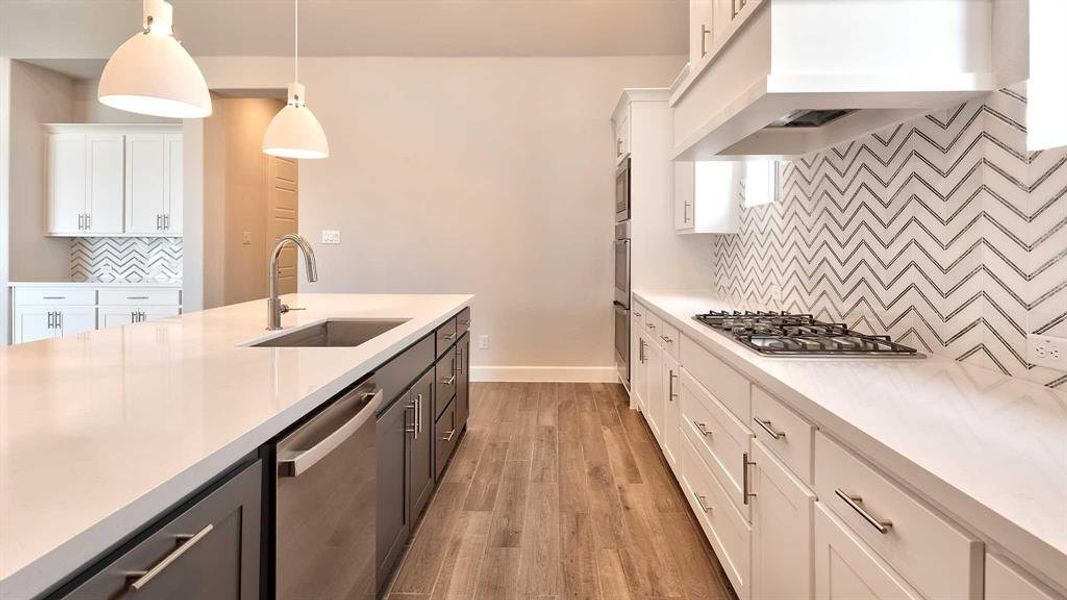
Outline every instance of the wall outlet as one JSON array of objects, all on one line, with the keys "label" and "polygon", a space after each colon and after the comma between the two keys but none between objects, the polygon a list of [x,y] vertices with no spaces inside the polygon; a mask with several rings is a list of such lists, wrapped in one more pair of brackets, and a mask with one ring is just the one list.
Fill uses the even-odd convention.
[{"label": "wall outlet", "polygon": [[489,335],[480,335],[478,339],[478,345],[479,349],[488,349],[490,341]]},{"label": "wall outlet", "polygon": [[1067,338],[1030,334],[1028,338],[1028,348],[1029,360],[1032,364],[1051,368],[1067,372]]},{"label": "wall outlet", "polygon": [[242,245],[252,245],[252,237],[250,232],[244,231],[242,234]]},{"label": "wall outlet", "polygon": [[338,230],[322,230],[321,235],[321,244],[338,245],[341,243],[341,232]]}]

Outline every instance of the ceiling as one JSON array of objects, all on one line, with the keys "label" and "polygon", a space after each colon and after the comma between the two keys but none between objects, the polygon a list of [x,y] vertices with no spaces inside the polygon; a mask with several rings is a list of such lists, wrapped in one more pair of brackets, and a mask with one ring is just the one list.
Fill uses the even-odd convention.
[{"label": "ceiling", "polygon": [[[687,53],[687,0],[303,0],[300,4],[300,53],[311,56],[566,56],[680,55]],[[104,59],[141,25],[140,0],[0,0],[0,55],[23,59]],[[173,0],[176,34],[193,56],[226,55],[289,55],[293,44],[293,2],[289,0]],[[77,70],[93,65],[74,61],[66,64],[81,76],[90,76]]]}]

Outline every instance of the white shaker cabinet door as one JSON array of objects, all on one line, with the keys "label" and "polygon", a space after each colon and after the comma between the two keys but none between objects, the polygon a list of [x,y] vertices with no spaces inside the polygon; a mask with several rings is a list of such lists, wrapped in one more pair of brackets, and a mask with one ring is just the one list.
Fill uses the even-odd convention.
[{"label": "white shaker cabinet door", "polygon": [[657,440],[662,444],[662,424],[666,391],[663,385],[662,373],[664,352],[655,342],[650,340],[646,344],[645,350],[646,360],[645,364],[647,385],[647,395],[645,402],[647,408],[644,416]]},{"label": "white shaker cabinet door", "polygon": [[752,443],[752,474],[755,496],[752,500],[753,569],[752,582],[753,598],[804,600],[810,600],[813,592],[812,543],[812,517],[816,495],[783,465],[757,440]]},{"label": "white shaker cabinet door", "polygon": [[181,235],[183,230],[183,138],[181,133],[165,134],[164,138],[165,146],[165,214],[164,229],[167,234],[174,235]]},{"label": "white shaker cabinet door", "polygon": [[86,135],[78,133],[57,133],[48,136],[48,233],[78,235],[82,233],[84,216],[86,211]]},{"label": "white shaker cabinet door", "polygon": [[85,225],[86,231],[100,235],[122,233],[124,226],[124,153],[125,149],[124,136],[120,134],[91,134],[86,137],[86,204],[85,211],[88,216]]},{"label": "white shaker cabinet door", "polygon": [[818,501],[814,510],[815,598],[819,600],[922,600],[924,599],[869,548],[866,544]]},{"label": "white shaker cabinet door", "polygon": [[134,321],[135,308],[127,307],[103,307],[98,309],[98,328],[103,329],[117,327],[132,324]]},{"label": "white shaker cabinet door", "polygon": [[89,331],[96,329],[96,309],[93,307],[64,307],[58,310],[59,316],[59,335],[69,335]]},{"label": "white shaker cabinet door", "polygon": [[164,318],[176,316],[182,313],[179,307],[150,307],[142,310],[143,318],[145,321],[149,321]]},{"label": "white shaker cabinet door", "polygon": [[13,343],[26,343],[55,337],[57,330],[52,327],[53,320],[52,316],[54,312],[51,307],[20,307],[15,309],[12,337]]},{"label": "white shaker cabinet door", "polygon": [[126,135],[126,158],[125,173],[126,193],[125,200],[126,222],[126,232],[140,234],[163,234],[163,217],[166,211],[166,155],[165,133],[139,133]]}]

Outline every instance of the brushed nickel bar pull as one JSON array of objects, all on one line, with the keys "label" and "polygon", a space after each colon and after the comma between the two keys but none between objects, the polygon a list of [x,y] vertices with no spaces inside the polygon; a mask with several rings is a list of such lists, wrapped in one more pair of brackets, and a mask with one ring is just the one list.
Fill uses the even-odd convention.
[{"label": "brushed nickel bar pull", "polygon": [[129,589],[136,592],[141,590],[157,576],[193,547],[213,530],[213,525],[209,524],[193,535],[177,535],[179,545],[148,571],[128,573],[127,577],[136,579],[129,584]]},{"label": "brushed nickel bar pull", "polygon": [[693,494],[697,502],[701,509],[706,513],[712,512],[713,507],[706,505],[706,496],[698,494],[694,490]]},{"label": "brushed nickel bar pull", "polygon": [[702,24],[701,27],[701,57],[707,56],[707,38],[711,31],[706,24]]},{"label": "brushed nickel bar pull", "polygon": [[455,339],[457,334],[455,333],[449,333],[451,334],[447,334],[442,338],[447,341],[451,341]]},{"label": "brushed nickel bar pull", "polygon": [[136,323],[137,321],[137,312],[135,311],[131,311],[130,316],[131,314],[131,323]]},{"label": "brushed nickel bar pull", "polygon": [[47,313],[47,328],[50,329],[54,328],[54,313],[50,311],[50,312]]},{"label": "brushed nickel bar pull", "polygon": [[668,344],[673,343],[673,339],[668,336],[660,336],[663,341]]},{"label": "brushed nickel bar pull", "polygon": [[714,433],[706,428],[706,424],[702,423],[698,423],[698,422],[694,420],[693,423],[700,433],[701,433],[705,436],[712,436]]},{"label": "brushed nickel bar pull", "polygon": [[846,493],[840,488],[836,488],[835,494],[866,521],[883,535],[887,534],[892,527],[892,522],[887,520],[879,520],[869,513],[861,506],[862,498],[858,496],[853,496]]},{"label": "brushed nickel bar pull", "polygon": [[63,315],[62,311],[57,311],[56,314],[57,324],[57,328],[62,328],[63,326]]},{"label": "brushed nickel bar pull", "polygon": [[442,385],[451,386],[455,381],[456,377],[453,373],[448,379],[442,380]]},{"label": "brushed nickel bar pull", "polygon": [[64,300],[66,296],[43,296],[43,299],[48,300]]},{"label": "brushed nickel bar pull", "polygon": [[423,399],[423,395],[419,393],[416,397],[417,413],[417,420],[416,427],[417,431],[421,434],[423,428],[422,423]]},{"label": "brushed nickel bar pull", "polygon": [[754,416],[753,419],[763,429],[776,440],[782,439],[786,437],[786,432],[777,432],[771,427],[772,423],[770,420],[761,420],[758,416]]},{"label": "brushed nickel bar pull", "polygon": [[448,442],[452,441],[453,438],[456,432],[456,431],[455,427],[453,429],[447,432],[447,436],[442,438],[443,441]]},{"label": "brushed nickel bar pull", "polygon": [[743,505],[749,505],[749,498],[757,496],[755,493],[749,492],[750,482],[749,467],[755,465],[756,463],[749,460],[749,453],[745,452],[743,455],[742,489],[743,497]]},{"label": "brushed nickel bar pull", "polygon": [[150,296],[127,296],[128,301],[129,300],[148,300]]},{"label": "brushed nickel bar pull", "polygon": [[678,376],[672,368],[669,372],[669,401],[672,401],[679,396],[674,390],[675,382]]},{"label": "brushed nickel bar pull", "polygon": [[418,405],[417,401],[413,400],[406,408],[413,410],[413,420],[411,429],[405,429],[405,432],[413,434],[413,439],[418,439],[418,424],[419,422]]}]

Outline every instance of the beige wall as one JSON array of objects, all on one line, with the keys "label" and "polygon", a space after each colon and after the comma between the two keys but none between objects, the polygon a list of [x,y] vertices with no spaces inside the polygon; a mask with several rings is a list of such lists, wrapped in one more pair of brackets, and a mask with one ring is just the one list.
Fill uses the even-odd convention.
[{"label": "beige wall", "polygon": [[70,239],[44,237],[47,149],[42,123],[71,121],[73,112],[73,80],[46,69],[18,61],[11,61],[10,81],[11,93],[10,219],[5,225],[9,228],[10,260],[10,281],[37,280],[65,280],[69,278],[70,264]]},{"label": "beige wall", "polygon": [[[611,252],[614,157],[609,117],[622,87],[667,86],[684,61],[682,57],[596,57],[588,58],[310,58],[301,60],[301,78],[307,86],[309,103],[330,137],[331,158],[301,163],[300,231],[316,245],[320,282],[311,286],[301,279],[300,290],[339,292],[470,292],[476,294],[474,335],[491,335],[491,349],[472,351],[475,366],[609,367],[612,363]],[[290,60],[256,57],[198,57],[212,88],[274,88],[291,79]],[[337,247],[318,244],[321,229],[341,229],[343,243]]]},{"label": "beige wall", "polygon": [[172,119],[148,115],[143,115],[120,110],[109,107],[99,102],[97,94],[100,79],[94,79],[88,80],[74,80],[72,90],[72,121],[84,123],[180,123],[180,119]]},{"label": "beige wall", "polygon": [[[267,157],[262,153],[262,138],[267,125],[284,104],[282,100],[270,98],[230,98],[213,95],[213,115],[203,121],[204,133],[204,308],[236,303],[266,296]],[[250,233],[251,243],[243,243],[243,232]]]}]

